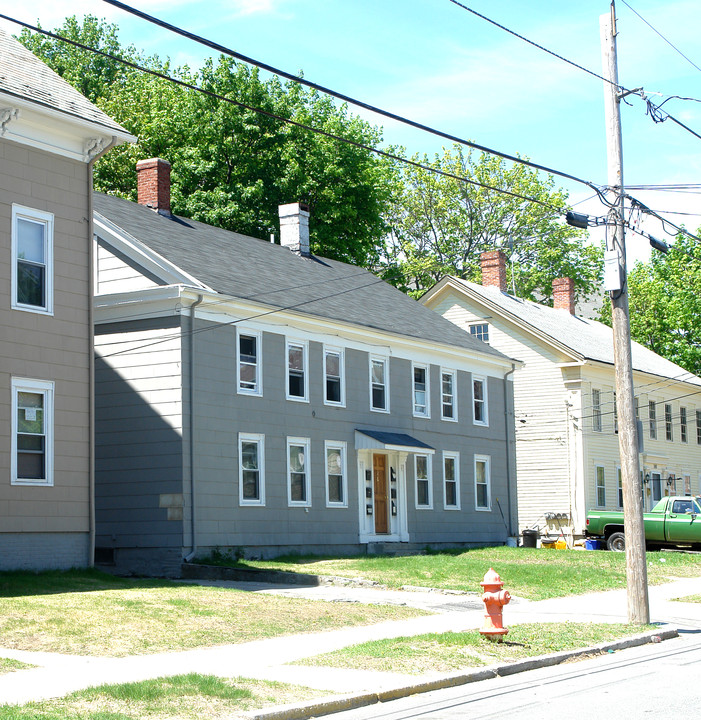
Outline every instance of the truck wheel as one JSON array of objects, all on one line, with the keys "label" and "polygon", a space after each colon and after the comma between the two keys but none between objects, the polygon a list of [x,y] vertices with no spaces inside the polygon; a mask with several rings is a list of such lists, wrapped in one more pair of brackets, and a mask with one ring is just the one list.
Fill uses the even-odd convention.
[{"label": "truck wheel", "polygon": [[610,535],[607,540],[607,546],[608,550],[612,551],[621,552],[625,550],[625,537],[623,532],[615,532]]}]

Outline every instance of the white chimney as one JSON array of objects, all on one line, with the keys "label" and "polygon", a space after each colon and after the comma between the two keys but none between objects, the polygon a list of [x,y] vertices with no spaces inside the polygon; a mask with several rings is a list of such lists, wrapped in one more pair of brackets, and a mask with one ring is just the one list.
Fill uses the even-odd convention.
[{"label": "white chimney", "polygon": [[310,215],[308,207],[301,203],[291,203],[279,206],[280,228],[280,244],[300,255],[306,257],[310,257],[309,232],[309,219]]}]

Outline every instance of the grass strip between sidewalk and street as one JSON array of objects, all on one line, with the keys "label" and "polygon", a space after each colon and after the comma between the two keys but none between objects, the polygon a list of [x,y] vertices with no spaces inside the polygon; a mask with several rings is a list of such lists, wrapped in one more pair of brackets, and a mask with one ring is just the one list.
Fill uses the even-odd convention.
[{"label": "grass strip between sidewalk and street", "polygon": [[36,666],[30,664],[24,663],[13,659],[5,658],[0,658],[0,675],[4,674],[18,670],[31,668]]},{"label": "grass strip between sidewalk and street", "polygon": [[[228,563],[233,566],[283,570],[293,572],[367,579],[391,588],[414,586],[481,592],[480,581],[491,566],[499,573],[506,589],[513,595],[535,600],[623,588],[626,582],[625,553],[593,551],[512,548],[503,546],[438,552],[407,556],[362,556],[347,558],[331,558],[292,556],[265,561],[239,561],[229,558]],[[648,583],[659,584],[674,578],[701,576],[701,555],[669,552],[648,552]],[[227,558],[214,556],[213,561],[227,564]]]},{"label": "grass strip between sidewalk and street", "polygon": [[244,717],[243,713],[274,705],[305,701],[326,696],[325,692],[287,684],[238,678],[225,679],[207,675],[189,674],[134,683],[106,685],[73,693],[63,698],[31,703],[21,706],[0,706],[0,720],[144,720],[154,718],[229,720]]},{"label": "grass strip between sidewalk and street", "polygon": [[413,675],[420,675],[433,672],[444,673],[502,663],[563,651],[584,648],[642,633],[655,627],[617,624],[568,623],[519,624],[512,627],[503,642],[494,642],[481,636],[477,630],[459,633],[427,634],[410,637],[399,637],[363,643],[291,663],[297,665],[391,672]]},{"label": "grass strip between sidewalk and street", "polygon": [[298,633],[314,632],[421,616],[429,613],[404,606],[365,605],[358,603],[332,603],[283,597],[219,587],[209,587],[158,580],[116,578],[99,571],[80,571],[33,573],[0,573],[0,646],[7,648],[84,655],[119,657],[238,643]]}]

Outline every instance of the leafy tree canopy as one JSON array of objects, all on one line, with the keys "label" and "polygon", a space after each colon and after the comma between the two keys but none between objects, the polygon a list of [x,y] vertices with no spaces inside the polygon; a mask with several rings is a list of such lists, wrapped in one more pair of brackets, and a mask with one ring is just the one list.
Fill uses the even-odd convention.
[{"label": "leafy tree canopy", "polygon": [[[667,254],[654,253],[649,263],[637,263],[628,274],[631,337],[651,350],[697,375],[701,375],[701,274],[701,243],[680,233]],[[602,310],[601,320],[611,325],[611,305],[607,302]]]},{"label": "leafy tree canopy", "polygon": [[[95,164],[95,188],[136,200],[136,161],[158,155],[172,164],[172,212],[238,232],[265,238],[278,227],[278,205],[299,200],[309,204],[312,216],[310,230],[312,250],[318,254],[367,267],[375,266],[379,260],[386,229],[384,218],[389,198],[389,164],[356,144],[372,146],[381,142],[381,131],[348,112],[347,108],[291,82],[284,84],[276,76],[264,81],[257,71],[224,56],[208,61],[197,72],[185,67],[170,70],[171,75],[216,94],[265,111],[268,116],[175,84],[57,40],[24,31],[19,39],[39,57],[139,139],[138,144],[116,148]],[[169,70],[168,63],[119,45],[117,26],[87,15],[81,24],[72,16],[55,33],[154,69]],[[344,143],[288,123],[286,119],[347,138],[357,145]]]},{"label": "leafy tree canopy", "polygon": [[[446,274],[473,281],[480,280],[479,255],[484,250],[502,249],[510,259],[507,273],[509,285],[518,296],[538,300],[552,299],[552,280],[559,277],[573,278],[577,297],[584,297],[594,292],[601,276],[601,249],[589,244],[582,232],[565,224],[563,218],[567,208],[567,194],[556,187],[552,177],[543,178],[535,171],[521,164],[508,165],[502,158],[467,151],[456,145],[431,159],[415,155],[411,160],[447,173],[443,176],[412,164],[398,168],[389,218],[391,233],[386,250],[388,273],[396,283],[415,295],[419,295]],[[485,185],[509,191],[513,196],[479,186]],[[467,183],[452,176],[464,177],[480,185]],[[516,195],[540,201],[531,202]]]}]

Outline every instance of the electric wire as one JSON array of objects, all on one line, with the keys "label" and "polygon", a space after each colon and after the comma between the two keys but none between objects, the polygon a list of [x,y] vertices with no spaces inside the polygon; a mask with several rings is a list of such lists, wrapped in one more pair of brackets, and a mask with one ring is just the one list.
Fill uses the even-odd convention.
[{"label": "electric wire", "polygon": [[[701,135],[667,112],[659,110],[666,100],[659,105],[655,105],[641,87],[632,91],[614,82],[585,67],[578,64],[536,43],[467,6],[457,0],[448,0],[453,4],[492,24],[508,33],[572,66],[585,72],[617,88],[621,99],[629,95],[635,95],[641,98],[646,104],[646,112],[656,124],[670,119],[678,125],[701,140]],[[108,3],[113,0],[103,0]]]},{"label": "electric wire", "polygon": [[701,67],[698,66],[659,31],[625,0],[620,1],[661,38],[690,64],[697,70],[701,71]]},{"label": "electric wire", "polygon": [[[146,73],[185,88],[279,121],[314,133],[373,153],[386,159],[408,165],[471,185],[540,205],[561,215],[565,214],[563,209],[540,200],[498,187],[489,185],[407,158],[380,149],[294,120],[214,92],[163,73],[140,65],[98,49],[83,44],[0,13],[0,17],[47,36],[70,44],[79,48],[119,62],[133,69]],[[540,167],[522,159],[514,159],[515,162],[534,168]],[[601,193],[600,189],[584,180],[577,180],[595,190],[597,194]],[[506,159],[512,158],[486,149],[482,152],[495,154]],[[555,174],[564,175],[555,170]],[[470,147],[480,148],[474,144]],[[571,179],[576,180],[572,175]]]},{"label": "electric wire", "polygon": [[117,0],[104,0],[102,1],[174,33],[221,53],[257,67],[355,106],[422,131],[464,146],[520,164],[588,186],[598,194],[601,189],[593,183],[564,172],[472,142],[466,139],[426,125],[339,92],[245,55],[141,11]]},{"label": "electric wire", "polygon": [[[309,304],[366,288],[385,282],[375,277],[374,281],[343,290],[323,296],[302,301],[285,306],[276,308],[242,318],[238,318],[226,323],[218,323],[204,328],[200,328],[188,333],[177,332],[166,338],[161,338],[138,346],[100,355],[101,358],[107,358],[116,356],[128,352],[132,352],[173,340],[184,336],[197,334],[220,328],[234,325],[289,310],[293,310]],[[112,343],[106,343],[107,346]]]}]

